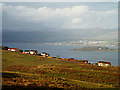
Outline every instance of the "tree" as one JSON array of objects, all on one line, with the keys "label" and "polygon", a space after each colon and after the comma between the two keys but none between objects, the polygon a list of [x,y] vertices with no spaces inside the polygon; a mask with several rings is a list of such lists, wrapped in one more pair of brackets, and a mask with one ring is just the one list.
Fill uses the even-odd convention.
[{"label": "tree", "polygon": [[9,47],[5,46],[1,46],[0,49],[4,50],[8,50]]}]

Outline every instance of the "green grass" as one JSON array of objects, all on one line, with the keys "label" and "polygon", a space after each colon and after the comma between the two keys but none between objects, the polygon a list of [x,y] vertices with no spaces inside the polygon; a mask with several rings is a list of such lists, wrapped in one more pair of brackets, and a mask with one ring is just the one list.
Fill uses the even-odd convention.
[{"label": "green grass", "polygon": [[83,64],[79,62],[80,61],[74,62],[64,61],[59,59],[45,58],[38,56],[31,55],[18,53],[6,51],[3,51],[2,54],[2,61],[3,85],[6,86],[26,86],[26,87],[30,85],[37,87],[54,88],[63,88],[68,89],[72,88],[77,89],[90,88],[113,88],[118,88],[119,86],[119,77],[118,68],[113,67],[107,68],[91,65],[87,64]]}]

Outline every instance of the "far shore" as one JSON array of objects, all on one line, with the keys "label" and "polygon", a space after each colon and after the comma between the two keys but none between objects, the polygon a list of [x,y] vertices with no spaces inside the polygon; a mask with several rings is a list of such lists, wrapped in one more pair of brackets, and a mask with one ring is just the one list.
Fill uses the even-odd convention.
[{"label": "far shore", "polygon": [[77,49],[71,49],[69,50],[78,51],[120,51],[120,49],[109,49],[101,50],[97,49],[99,50],[93,49],[86,49],[81,48]]}]

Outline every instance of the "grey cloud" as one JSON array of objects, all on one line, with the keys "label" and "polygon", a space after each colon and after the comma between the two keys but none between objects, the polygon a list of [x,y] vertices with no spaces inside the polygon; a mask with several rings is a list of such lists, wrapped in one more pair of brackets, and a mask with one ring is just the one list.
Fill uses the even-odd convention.
[{"label": "grey cloud", "polygon": [[[76,31],[72,33],[74,33],[74,35],[73,39],[77,34],[76,38],[80,37],[79,36],[83,37],[88,36],[93,37],[94,39],[94,35],[98,35],[98,38],[103,37],[102,35],[105,35],[108,36],[112,34],[106,34],[112,32],[109,30],[114,30],[116,33],[117,29],[117,10],[111,10],[113,9],[100,11],[92,10],[91,10],[89,6],[85,5],[79,5],[70,7],[54,8],[44,6],[37,8],[28,7],[24,5],[25,6],[16,5],[18,6],[3,4],[3,30],[6,31],[57,31],[64,30],[65,32],[69,32]],[[97,30],[98,28],[98,32]],[[89,32],[89,35],[88,34]]]}]

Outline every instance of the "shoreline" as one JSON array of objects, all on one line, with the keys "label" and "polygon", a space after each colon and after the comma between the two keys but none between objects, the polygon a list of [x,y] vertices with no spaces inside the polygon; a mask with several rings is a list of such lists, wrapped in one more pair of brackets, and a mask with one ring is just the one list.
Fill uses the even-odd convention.
[{"label": "shoreline", "polygon": [[[118,64],[117,63],[115,64],[116,63],[112,64],[112,61],[110,61],[108,58],[106,59],[101,56],[103,58],[97,59],[95,56],[94,61],[93,58],[91,58],[89,55],[87,58],[85,57],[86,58],[82,57],[75,57],[70,55],[66,56],[58,55],[62,60],[62,58],[67,59],[74,58],[74,60],[88,60],[88,62],[92,64],[98,62],[98,60],[103,60],[101,61],[105,60],[108,61],[109,60],[109,62],[111,62],[111,67],[112,66],[117,66]],[[77,51],[88,51],[86,48],[86,50],[76,49],[72,50],[74,49],[68,49],[68,51],[70,50]],[[99,51],[97,52],[101,51],[100,53],[103,52],[104,53],[108,51],[102,50],[98,50],[100,51],[96,50],[89,50],[90,51],[94,51],[92,52],[96,51]],[[57,54],[56,56],[51,54],[53,53],[52,52],[48,54],[50,54],[50,58],[51,57],[57,58]],[[19,48],[17,49],[24,51],[22,53],[26,50],[24,49],[19,49]],[[39,50],[37,50],[38,53],[36,54],[41,54]],[[29,51],[31,50],[30,48]],[[109,52],[111,52],[110,50]],[[83,55],[82,53],[81,55]],[[93,60],[92,62],[91,60],[92,60]],[[33,50],[34,50],[34,49],[33,48]],[[113,52],[113,51],[112,50],[112,52]],[[116,51],[115,50],[115,52],[116,52]],[[85,53],[86,53],[87,52],[85,52]],[[96,58],[96,59],[95,60],[95,58]],[[117,59],[116,58],[116,60],[117,60]],[[95,52],[95,53],[96,53],[96,52]]]},{"label": "shoreline", "polygon": [[117,52],[120,51],[120,50],[116,49],[103,50],[93,50],[85,49],[87,50],[81,49],[71,49],[69,50],[76,51],[105,51],[109,52],[114,51],[116,52],[117,50]]},{"label": "shoreline", "polygon": [[109,51],[107,52],[114,51],[120,51],[120,49],[118,48],[113,48],[103,47],[99,47],[95,46],[97,47],[89,46],[91,47],[85,47],[73,49],[70,50],[77,51]]}]

